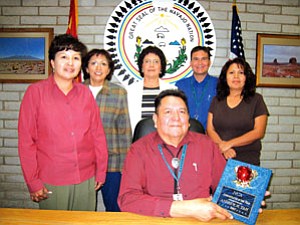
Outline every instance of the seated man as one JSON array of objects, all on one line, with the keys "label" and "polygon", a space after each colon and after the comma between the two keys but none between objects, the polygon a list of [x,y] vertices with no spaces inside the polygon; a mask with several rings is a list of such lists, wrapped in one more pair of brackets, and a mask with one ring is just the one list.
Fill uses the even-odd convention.
[{"label": "seated man", "polygon": [[226,163],[218,148],[208,136],[193,132],[188,131],[189,123],[189,115],[186,96],[180,90],[167,90],[160,93],[155,100],[155,112],[153,118],[157,131],[145,136],[132,144],[126,157],[118,200],[121,211],[132,212],[149,216],[172,217],[193,217],[203,221],[208,221],[214,218],[226,219],[233,218],[230,213],[216,204],[211,202],[211,195],[216,189]]}]

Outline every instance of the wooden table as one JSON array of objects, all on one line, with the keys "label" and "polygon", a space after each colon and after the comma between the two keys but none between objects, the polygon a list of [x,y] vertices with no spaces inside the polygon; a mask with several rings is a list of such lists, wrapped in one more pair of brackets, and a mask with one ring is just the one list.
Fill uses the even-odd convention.
[{"label": "wooden table", "polygon": [[[95,212],[73,211],[51,210],[25,209],[7,208],[0,208],[0,225],[37,225],[35,224],[43,225],[81,225],[85,224],[92,225],[146,225],[165,225],[163,224],[178,225],[199,224],[206,225],[210,224],[229,225],[243,225],[243,223],[233,220],[228,220],[224,221],[217,219],[210,221],[209,223],[205,222],[201,222],[192,218],[164,218],[143,216],[131,213],[123,212],[116,213],[108,212]],[[300,209],[289,209],[285,210],[265,210],[259,215],[256,225],[299,225],[300,219]]]}]

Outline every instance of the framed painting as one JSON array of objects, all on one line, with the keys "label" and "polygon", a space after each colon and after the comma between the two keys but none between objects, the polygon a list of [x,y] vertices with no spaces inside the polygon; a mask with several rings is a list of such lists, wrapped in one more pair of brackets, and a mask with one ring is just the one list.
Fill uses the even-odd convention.
[{"label": "framed painting", "polygon": [[257,45],[256,66],[257,86],[276,87],[300,87],[300,35],[289,35],[267,34],[263,34],[257,33]]},{"label": "framed painting", "polygon": [[53,38],[53,28],[0,28],[0,82],[5,83],[26,83],[33,82],[47,78],[50,73],[50,67],[48,57],[48,52],[50,44]]}]

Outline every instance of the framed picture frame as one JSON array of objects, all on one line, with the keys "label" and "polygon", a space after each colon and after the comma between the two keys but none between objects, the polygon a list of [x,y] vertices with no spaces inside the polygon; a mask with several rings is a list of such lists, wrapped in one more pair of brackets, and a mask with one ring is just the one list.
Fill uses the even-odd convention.
[{"label": "framed picture frame", "polygon": [[28,83],[33,82],[47,78],[51,72],[48,57],[48,52],[50,44],[53,38],[53,28],[0,28],[0,82],[5,83]]},{"label": "framed picture frame", "polygon": [[257,43],[256,66],[257,86],[274,87],[300,87],[300,35],[289,35],[269,34],[265,34],[257,33]]}]

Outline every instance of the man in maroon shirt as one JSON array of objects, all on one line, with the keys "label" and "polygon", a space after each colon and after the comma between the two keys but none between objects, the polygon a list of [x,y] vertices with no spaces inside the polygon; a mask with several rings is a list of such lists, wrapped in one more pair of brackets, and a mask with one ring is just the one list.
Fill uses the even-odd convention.
[{"label": "man in maroon shirt", "polygon": [[216,188],[226,163],[218,148],[208,136],[194,132],[188,131],[189,123],[189,116],[186,97],[181,91],[175,90],[167,90],[160,93],[155,100],[155,112],[153,118],[157,131],[149,134],[132,144],[126,157],[119,196],[119,203],[121,210],[145,215],[167,217],[193,217],[203,221],[207,221],[214,218],[227,219],[232,219],[232,215],[226,210],[211,202],[211,194]]},{"label": "man in maroon shirt", "polygon": [[95,211],[96,197],[95,190],[99,189],[105,180],[108,156],[105,136],[100,117],[99,109],[89,89],[82,84],[73,81],[80,71],[82,58],[86,52],[86,46],[70,35],[59,35],[54,38],[49,49],[49,59],[54,73],[47,79],[36,83],[29,86],[23,98],[20,110],[18,127],[19,143],[19,155],[25,181],[28,187],[32,201],[40,202],[40,209],[85,210]]}]

